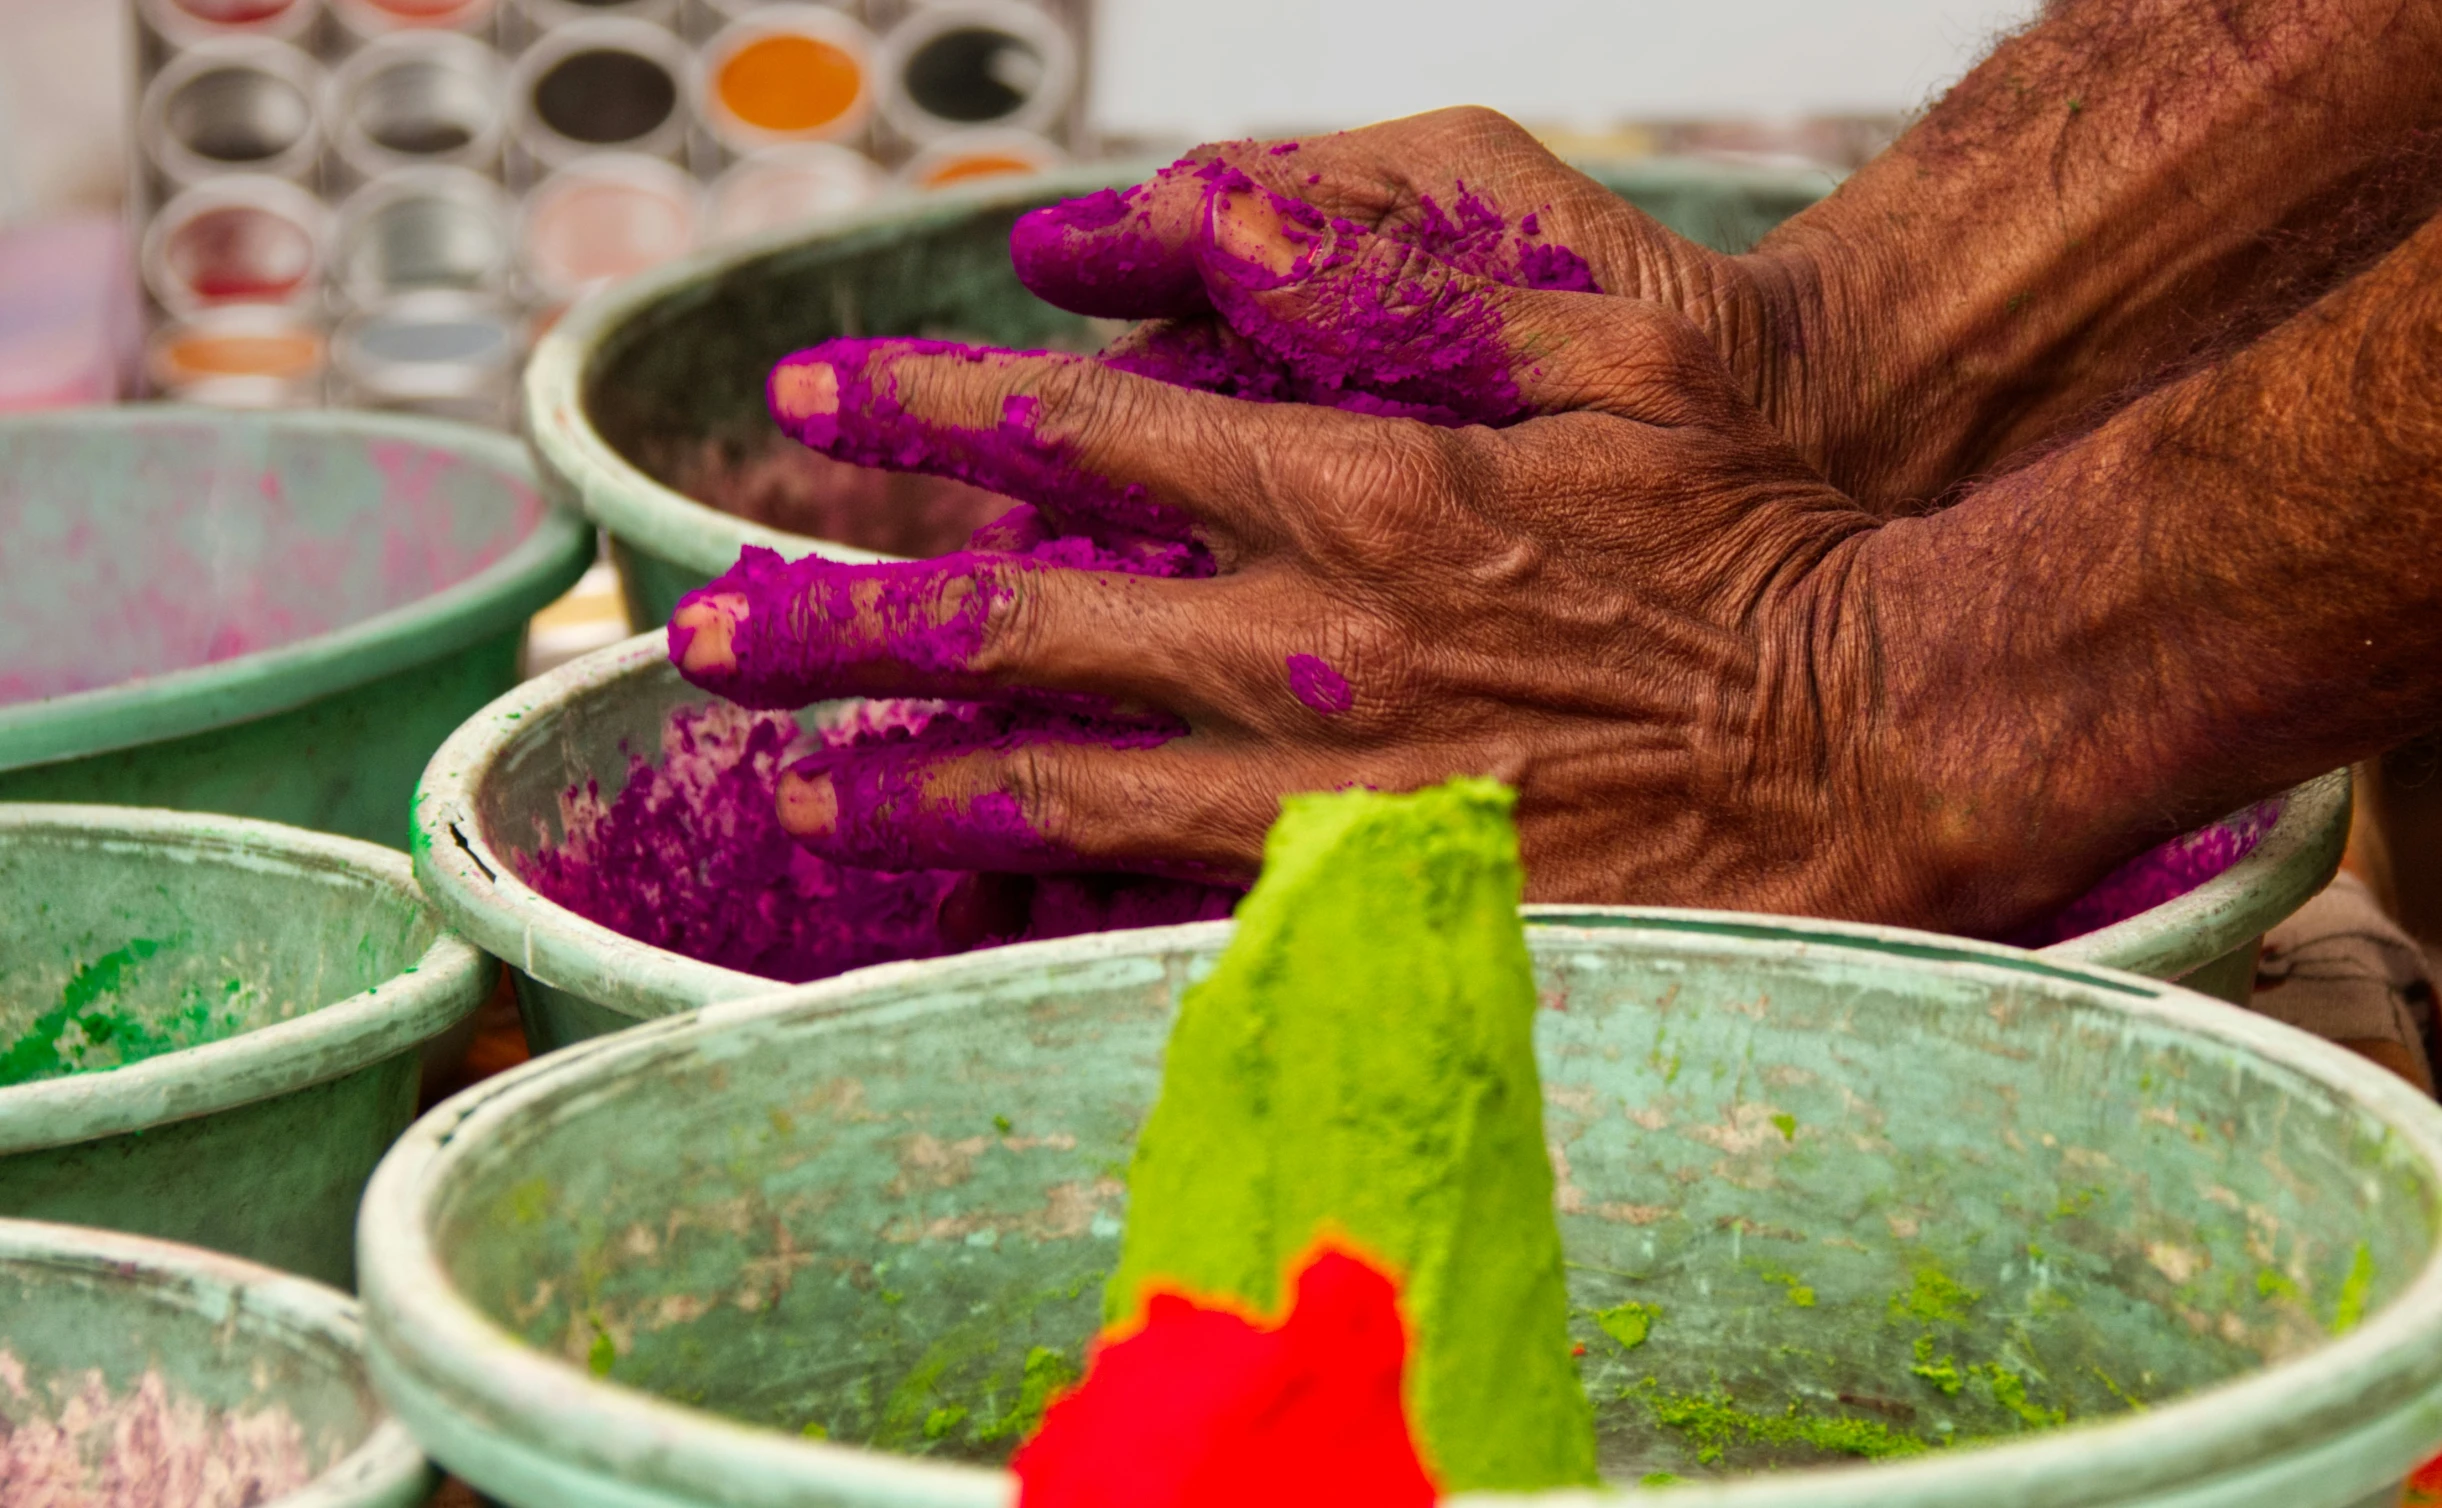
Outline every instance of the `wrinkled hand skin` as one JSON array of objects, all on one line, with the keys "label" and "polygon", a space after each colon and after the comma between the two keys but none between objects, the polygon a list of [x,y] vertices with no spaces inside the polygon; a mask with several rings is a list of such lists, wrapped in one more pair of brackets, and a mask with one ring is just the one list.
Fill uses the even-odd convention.
[{"label": "wrinkled hand skin", "polygon": [[[949,757],[917,776],[928,804],[951,810],[1009,801],[1066,867],[1249,878],[1283,793],[1358,785],[1407,790],[1468,771],[1513,783],[1532,897],[1675,902],[1936,921],[1942,898],[1918,888],[1951,860],[1911,853],[1908,815],[1862,773],[1895,765],[1868,761],[1852,730],[1872,727],[1870,646],[1839,610],[1844,556],[1875,519],[1825,483],[1746,402],[1699,331],[1660,306],[1508,288],[1415,259],[1392,259],[1404,282],[1380,307],[1438,319],[1456,305],[1510,344],[1523,400],[1557,412],[1504,427],[1450,427],[1293,404],[1252,404],[1179,388],[1072,356],[943,354],[912,343],[837,342],[791,358],[803,368],[857,362],[857,370],[792,381],[779,419],[842,453],[903,452],[913,464],[1023,496],[1037,479],[1065,467],[1189,515],[1220,573],[1199,581],[1066,570],[1003,572],[973,648],[956,666],[861,639],[831,693],[970,696],[994,684],[1097,696],[1175,713],[1191,731],[1151,748],[1056,742]],[[950,862],[926,821],[831,831],[829,793],[783,785],[782,814],[805,842],[840,861],[892,868]],[[1383,272],[1360,258],[1246,293],[1280,319]],[[727,627],[709,600],[689,607],[682,664],[701,677],[723,673]],[[944,560],[890,568],[958,603],[976,600],[973,569]],[[1028,414],[1032,440],[1014,453],[1005,414]],[[1275,226],[1222,228],[1242,252]],[[1315,697],[1317,659],[1346,693]],[[1862,829],[1881,835],[1870,850],[1842,837]]]},{"label": "wrinkled hand skin", "polygon": [[[1199,581],[1042,566],[1000,574],[974,647],[939,665],[859,633],[833,694],[974,696],[996,687],[1079,695],[1174,717],[1189,731],[1148,748],[1061,741],[947,755],[907,775],[941,811],[1013,811],[1047,866],[1245,878],[1282,793],[1359,784],[1405,790],[1468,772],[1515,783],[1530,898],[1732,906],[2000,934],[2056,907],[2131,852],[2442,719],[2442,603],[2426,566],[2442,517],[2431,364],[2442,253],[2424,223],[2442,175],[2391,176],[2442,110],[2442,5],[2432,0],[2059,0],[1846,188],[1738,259],[1671,238],[1484,111],[1448,112],[1338,137],[1222,146],[1108,214],[1043,228],[1019,262],[1042,291],[1083,311],[1157,319],[1107,360],[849,343],[800,354],[774,413],[825,451],[966,478],[1063,517],[1062,474],[1186,519],[1217,573]],[[1398,371],[1415,413],[1369,403],[1364,372],[1311,403],[1235,401],[1200,373],[1299,381],[1300,338],[1355,310],[1391,351],[1443,336],[1474,371],[1490,351],[1509,364],[1499,413],[1458,411],[1433,372]],[[819,773],[783,786],[782,819],[812,847],[851,864],[966,867],[940,821],[847,824]],[[1538,288],[1515,244],[1440,258],[1424,197],[1448,206],[1462,183],[1506,221],[1583,257],[1592,293]],[[726,674],[733,603],[700,599],[674,619],[673,643],[690,675]],[[890,568],[952,607],[977,595],[971,569],[943,561]]]},{"label": "wrinkled hand skin", "polygon": [[[1234,338],[1214,313],[1194,252],[1212,168],[1447,260],[1434,228],[1470,195],[1515,226],[1533,214],[1543,240],[1582,256],[1604,296],[1654,301],[1687,317],[1709,342],[1738,389],[1825,479],[1882,516],[1922,511],[2026,449],[2084,430],[2127,399],[2256,338],[2395,246],[2442,202],[2442,6],[2431,0],[2054,0],[2038,23],[2001,44],[1890,149],[1746,254],[1726,256],[1683,239],[1566,166],[1515,124],[1488,109],[1451,109],[1323,137],[1211,144],[1132,193],[1123,215],[1020,228],[1019,274],[1049,301],[1099,316],[1152,320],[1109,353],[1130,369],[1192,382]],[[1469,272],[1514,284],[1534,281],[1514,258],[1457,259]]]}]

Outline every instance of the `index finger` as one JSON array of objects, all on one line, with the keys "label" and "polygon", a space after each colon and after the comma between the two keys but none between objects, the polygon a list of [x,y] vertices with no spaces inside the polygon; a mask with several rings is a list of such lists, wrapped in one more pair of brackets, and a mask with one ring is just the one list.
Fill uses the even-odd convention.
[{"label": "index finger", "polygon": [[910,338],[853,338],[830,341],[785,359],[770,381],[774,418],[813,450],[854,464],[952,477],[1034,504],[1071,523],[1091,523],[1097,535],[1258,546],[1280,534],[1282,511],[1315,505],[1347,490],[1350,473],[1388,444],[1401,421],[1302,405],[1243,402],[1112,369],[1087,357],[969,348]]}]

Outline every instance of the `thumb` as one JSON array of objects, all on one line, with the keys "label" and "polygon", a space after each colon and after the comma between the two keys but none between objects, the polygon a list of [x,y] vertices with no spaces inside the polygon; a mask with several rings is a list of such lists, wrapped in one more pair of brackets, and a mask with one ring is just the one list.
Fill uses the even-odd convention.
[{"label": "thumb", "polygon": [[1724,402],[1748,406],[1709,341],[1688,318],[1657,302],[1588,293],[1519,287],[1466,272],[1403,241],[1335,218],[1242,181],[1210,195],[1196,257],[1211,301],[1232,330],[1291,374],[1291,396],[1303,401],[1455,424],[1508,425],[1539,414],[1592,410],[1651,424],[1675,426],[1718,415]]}]

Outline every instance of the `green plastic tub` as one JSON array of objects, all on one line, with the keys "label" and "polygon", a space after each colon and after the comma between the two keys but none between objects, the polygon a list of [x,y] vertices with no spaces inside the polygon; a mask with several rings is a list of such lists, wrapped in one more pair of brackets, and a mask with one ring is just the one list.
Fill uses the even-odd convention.
[{"label": "green plastic tub", "polygon": [[0,1501],[38,1505],[261,1504],[266,1508],[412,1508],[438,1485],[414,1440],[387,1412],[367,1380],[356,1304],[326,1286],[193,1247],[65,1225],[0,1219],[0,1375],[12,1384],[0,1394]]},{"label": "green plastic tub", "polygon": [[0,805],[0,1215],[67,1222],[190,1242],[347,1287],[352,1281],[351,1235],[358,1198],[375,1164],[416,1113],[422,1047],[471,1015],[495,982],[493,961],[445,930],[396,850],[273,824],[204,814],[75,805]]},{"label": "green plastic tub", "polygon": [[[511,854],[535,849],[538,834],[560,837],[562,793],[591,779],[609,795],[624,787],[629,753],[657,751],[669,711],[709,701],[669,669],[660,630],[571,663],[504,696],[461,729],[438,751],[418,791],[414,859],[418,878],[455,930],[510,964],[529,1041],[538,1052],[704,1004],[768,992],[775,982],[649,947],[575,915],[520,883]],[[2283,815],[2248,858],[2192,893],[2112,927],[2046,950],[2052,956],[2178,979],[2240,1004],[2247,1000],[2258,938],[2323,886],[2337,863],[2349,822],[2349,786],[2345,772],[2310,782],[2287,794]],[[1647,908],[1530,907],[1530,917],[1586,925],[1639,924]]]},{"label": "green plastic tub", "polygon": [[[1681,912],[1612,928],[1529,931],[1545,1003],[1536,1028],[1576,1335],[1613,1493],[1527,1497],[1546,1505],[1642,1500],[1649,1473],[1682,1478],[1658,1502],[1733,1508],[2376,1508],[2442,1435],[2442,1109],[2381,1069],[2279,1024],[2143,978],[1920,933]],[[1074,1370],[1126,1215],[1121,1171],[1153,1094],[1178,991],[1211,968],[1230,924],[1206,923],[881,967],[756,1001],[729,1002],[571,1049],[459,1095],[414,1127],[374,1176],[358,1232],[375,1385],[439,1462],[515,1508],[578,1502],[627,1508],[1005,1508],[1011,1483],[997,1468],[1028,1423],[1023,1380]]]},{"label": "green plastic tub", "polygon": [[[538,344],[525,374],[527,424],[546,486],[608,531],[633,624],[662,625],[681,596],[729,568],[745,544],[851,560],[944,553],[1005,504],[927,479],[858,477],[788,441],[768,419],[763,389],[768,369],[788,352],[840,335],[924,334],[1024,348],[1095,350],[1122,325],[1079,318],[1040,302],[1019,284],[1010,265],[1007,234],[1018,215],[1045,204],[1148,176],[1154,163],[1104,165],[882,205],[812,239],[786,231],[659,269],[579,305]],[[1830,174],[1654,159],[1587,165],[1595,177],[1684,234],[1735,251],[1831,188]]]},{"label": "green plastic tub", "polygon": [[145,405],[0,418],[0,739],[0,800],[104,802],[252,815],[403,847],[408,798],[419,770],[450,730],[516,682],[525,619],[568,587],[593,556],[591,529],[540,499],[521,450],[506,437],[439,421],[343,412],[249,414]]}]

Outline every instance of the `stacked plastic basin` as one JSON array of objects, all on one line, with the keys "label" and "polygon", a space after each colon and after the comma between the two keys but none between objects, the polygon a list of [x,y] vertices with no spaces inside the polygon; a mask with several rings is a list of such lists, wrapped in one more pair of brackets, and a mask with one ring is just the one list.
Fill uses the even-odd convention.
[{"label": "stacked plastic basin", "polygon": [[[1611,1490],[1490,1500],[1578,1507],[1649,1502],[1649,1474],[1678,1479],[1658,1500],[1728,1508],[2391,1508],[2406,1472],[2442,1438],[2442,1110],[2398,1079],[2322,1041],[2167,985],[2006,949],[1886,929],[1685,912],[1607,927],[1529,930],[1544,1005],[1535,1026],[1574,1334]],[[999,1508],[1015,1496],[1003,1465],[1053,1386],[1078,1375],[1128,1210],[1123,1170],[1157,1084],[1180,991],[1214,967],[1227,922],[1015,946],[937,963],[880,967],[762,1000],[726,1003],[570,1048],[464,1093],[409,1132],[367,1191],[359,1249],[376,1383],[438,1461],[511,1508],[566,1504]]]},{"label": "stacked plastic basin", "polygon": [[594,554],[589,528],[541,499],[520,449],[503,437],[444,422],[356,413],[233,414],[150,406],[0,418],[0,754],[0,801],[96,801],[259,816],[399,846],[407,839],[407,803],[422,765],[450,731],[516,683],[525,619],[568,587]]},{"label": "stacked plastic basin", "polygon": [[279,1504],[287,1508],[419,1508],[437,1483],[414,1439],[387,1411],[368,1380],[356,1304],[322,1284],[189,1246],[48,1223],[0,1219],[0,1373],[10,1384],[0,1404],[0,1499],[31,1505]]},{"label": "stacked plastic basin", "polygon": [[344,1286],[350,1282],[352,1222],[365,1178],[416,1113],[423,1048],[464,1022],[493,989],[497,965],[448,931],[414,885],[405,857],[384,847],[267,823],[202,814],[84,805],[0,805],[0,1059],[0,1214],[124,1230],[208,1247]]}]

